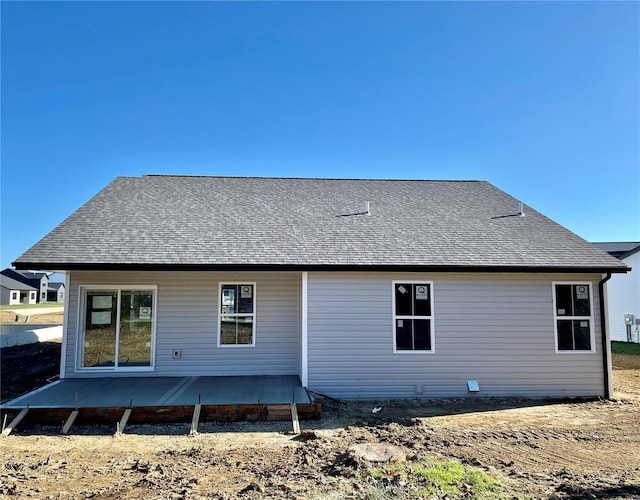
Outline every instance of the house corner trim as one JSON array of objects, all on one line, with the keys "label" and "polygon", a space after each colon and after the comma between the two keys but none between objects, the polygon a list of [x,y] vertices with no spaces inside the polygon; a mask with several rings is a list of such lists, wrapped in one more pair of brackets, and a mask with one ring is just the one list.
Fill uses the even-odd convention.
[{"label": "house corner trim", "polygon": [[67,316],[69,309],[70,272],[66,272],[65,275],[65,281],[64,285],[65,287],[63,311],[63,320],[62,343],[61,348],[60,369],[59,378],[61,379],[65,378],[66,374],[67,351],[68,333],[68,323]]},{"label": "house corner trim", "polygon": [[306,388],[308,385],[308,272],[302,272],[301,309],[301,385]]}]

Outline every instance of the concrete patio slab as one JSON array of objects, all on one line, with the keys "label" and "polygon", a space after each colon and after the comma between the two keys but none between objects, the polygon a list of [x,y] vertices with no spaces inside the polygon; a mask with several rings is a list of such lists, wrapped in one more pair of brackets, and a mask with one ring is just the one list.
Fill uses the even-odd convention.
[{"label": "concrete patio slab", "polygon": [[166,405],[192,405],[199,402],[205,405],[234,404],[282,404],[294,402],[299,403],[310,403],[309,395],[301,385],[297,376],[263,376],[259,377],[237,376],[227,377],[197,377],[185,385],[166,401]]},{"label": "concrete patio slab", "polygon": [[200,402],[205,405],[256,404],[285,404],[289,403],[304,404],[312,402],[309,395],[301,385],[298,376],[287,376],[190,377],[140,377],[63,379],[1,405],[0,409],[43,408],[78,408],[149,407],[194,405]]}]

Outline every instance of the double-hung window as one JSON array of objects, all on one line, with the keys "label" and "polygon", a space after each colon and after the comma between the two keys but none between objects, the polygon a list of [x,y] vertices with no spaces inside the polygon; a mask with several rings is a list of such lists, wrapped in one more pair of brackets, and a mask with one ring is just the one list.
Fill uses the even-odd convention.
[{"label": "double-hung window", "polygon": [[218,346],[255,346],[255,283],[220,283],[219,324]]},{"label": "double-hung window", "polygon": [[403,282],[393,282],[393,308],[394,338],[394,352],[433,352],[433,339],[432,290],[433,286],[432,282]]},{"label": "double-hung window", "polygon": [[594,343],[593,333],[593,313],[591,284],[585,283],[558,282],[553,284],[553,292],[556,352],[592,351]]}]

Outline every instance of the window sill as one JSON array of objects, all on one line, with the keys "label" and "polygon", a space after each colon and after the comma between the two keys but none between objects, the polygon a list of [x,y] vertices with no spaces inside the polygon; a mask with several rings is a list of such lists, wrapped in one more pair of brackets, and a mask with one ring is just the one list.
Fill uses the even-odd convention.
[{"label": "window sill", "polygon": [[155,371],[155,367],[151,366],[152,367],[129,367],[125,368],[117,367],[82,367],[76,369],[76,373],[120,373],[143,372],[151,372]]},{"label": "window sill", "polygon": [[394,349],[393,352],[395,354],[399,354],[403,355],[406,354],[410,355],[427,354],[435,354],[435,350],[400,350]]},{"label": "window sill", "polygon": [[556,349],[555,352],[557,354],[567,354],[571,355],[582,354],[595,354],[598,352],[595,350],[560,350]]}]

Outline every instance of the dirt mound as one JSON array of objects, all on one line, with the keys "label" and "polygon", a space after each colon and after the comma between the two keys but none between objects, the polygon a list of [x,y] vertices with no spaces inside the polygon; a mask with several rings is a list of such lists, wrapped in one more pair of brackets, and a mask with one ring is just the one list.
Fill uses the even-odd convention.
[{"label": "dirt mound", "polygon": [[[637,370],[613,370],[617,397],[629,393],[630,399],[615,401],[547,401],[505,398],[476,400],[467,399],[342,402],[323,400],[323,418],[318,421],[302,421],[303,433],[297,437],[289,436],[290,422],[200,423],[198,436],[189,437],[189,424],[163,425],[129,425],[125,434],[114,438],[114,427],[73,427],[71,436],[60,437],[58,428],[20,428],[2,442],[2,463],[0,467],[0,495],[43,498],[210,498],[215,499],[250,498],[421,498],[429,484],[423,479],[400,472],[378,473],[386,464],[368,461],[354,452],[358,447],[376,445],[398,447],[408,460],[394,465],[420,468],[428,460],[452,460],[490,474],[504,485],[506,498],[640,498],[640,403]],[[40,367],[49,366],[57,374],[61,344],[47,343],[2,349],[2,391],[12,397],[45,382]],[[476,498],[469,487],[463,497]],[[446,496],[443,491],[429,496],[436,499]]]}]

